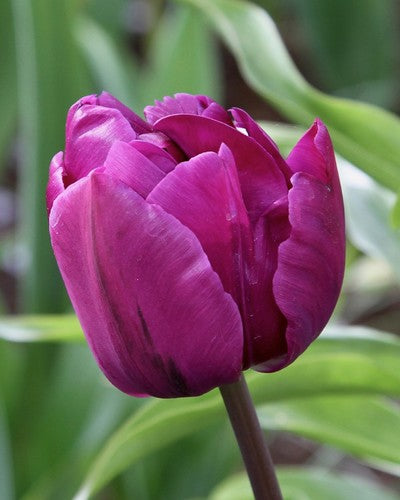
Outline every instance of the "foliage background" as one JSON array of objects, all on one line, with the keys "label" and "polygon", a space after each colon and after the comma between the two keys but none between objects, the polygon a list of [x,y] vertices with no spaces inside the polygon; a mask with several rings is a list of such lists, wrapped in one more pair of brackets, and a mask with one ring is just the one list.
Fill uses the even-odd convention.
[{"label": "foliage background", "polygon": [[[311,89],[306,81],[327,94],[368,102],[398,114],[400,110],[399,74],[400,8],[396,0],[266,0],[257,2],[270,13],[290,54],[305,80],[284,62],[279,36],[251,3],[232,0],[157,1],[133,0],[3,0],[0,5],[0,110],[0,306],[3,316],[0,322],[0,499],[71,499],[83,483],[80,499],[92,492],[98,499],[137,499],[251,498],[245,478],[240,473],[240,459],[216,392],[195,400],[145,401],[126,397],[107,385],[95,367],[73,315],[51,253],[44,202],[48,165],[52,155],[63,148],[65,112],[79,96],[106,89],[138,111],[155,99],[181,91],[208,94],[226,105],[243,107],[264,125],[286,153],[316,113],[329,123],[338,152],[348,220],[348,264],[343,292],[332,327],[295,366],[277,375],[260,377],[251,374],[249,380],[278,470],[286,499],[397,498],[400,457],[398,398],[399,394],[400,238],[395,200],[400,188],[400,126],[395,115],[383,115],[375,108],[360,109],[345,101],[332,101]],[[288,121],[300,125],[299,129],[282,125]]]}]

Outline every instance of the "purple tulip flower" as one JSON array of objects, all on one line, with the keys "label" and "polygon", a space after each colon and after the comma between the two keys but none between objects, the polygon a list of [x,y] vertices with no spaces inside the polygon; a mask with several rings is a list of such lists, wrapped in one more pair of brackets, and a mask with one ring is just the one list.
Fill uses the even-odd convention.
[{"label": "purple tulip flower", "polygon": [[242,371],[250,367],[262,372],[276,371],[293,362],[322,331],[336,304],[343,277],[345,243],[343,201],[331,142],[324,124],[318,118],[284,161],[274,143],[245,111],[235,108],[227,111],[208,97],[179,94],[145,108],[146,122],[108,93],[83,98],[70,108],[67,119],[65,152],[57,153],[51,163],[47,197],[50,231],[54,252],[71,300],[97,362],[108,379],[127,394],[163,397],[195,396],[238,379]]}]

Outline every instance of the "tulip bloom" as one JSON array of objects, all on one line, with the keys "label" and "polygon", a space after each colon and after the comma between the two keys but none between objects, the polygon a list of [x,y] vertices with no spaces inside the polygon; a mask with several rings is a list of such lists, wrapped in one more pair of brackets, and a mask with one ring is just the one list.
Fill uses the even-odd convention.
[{"label": "tulip bloom", "polygon": [[177,94],[145,109],[146,121],[107,93],[83,98],[70,108],[67,119],[65,152],[57,153],[51,163],[47,197],[50,231],[54,252],[70,297],[92,351],[102,371],[113,384],[128,394],[173,397],[199,395],[215,387],[238,380],[242,371],[250,367],[262,372],[276,371],[293,362],[320,333],[332,313],[338,297],[343,277],[345,244],[343,203],[331,141],[323,123],[317,119],[285,160],[274,143],[245,111],[235,108],[227,111],[208,97]]}]

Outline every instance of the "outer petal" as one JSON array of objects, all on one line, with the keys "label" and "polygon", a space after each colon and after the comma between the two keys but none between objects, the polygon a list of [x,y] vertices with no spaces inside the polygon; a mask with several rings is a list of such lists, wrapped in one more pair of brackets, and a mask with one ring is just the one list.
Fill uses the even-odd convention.
[{"label": "outer petal", "polygon": [[104,164],[107,174],[122,181],[133,189],[141,196],[145,198],[154,187],[164,178],[165,174],[161,169],[134,147],[134,141],[132,145],[119,141],[115,141],[111,147]]},{"label": "outer petal", "polygon": [[256,141],[233,128],[217,121],[202,116],[188,115],[172,115],[155,122],[154,129],[163,132],[173,139],[190,158],[205,151],[218,151],[222,143],[226,144],[233,154],[238,171],[243,196],[251,221],[257,220],[268,208],[272,203],[287,193],[286,180],[270,154],[265,151]]},{"label": "outer petal", "polygon": [[335,184],[339,194],[340,189],[333,147],[331,141],[329,134],[325,126],[321,120],[316,119],[314,123],[298,142],[293,149],[287,159],[287,163],[293,173],[300,172],[305,172],[314,176],[322,182],[330,185]]},{"label": "outer petal", "polygon": [[241,194],[234,161],[232,155],[227,147],[223,145],[219,154],[211,152],[203,153],[178,166],[157,185],[147,198],[148,202],[158,204],[167,212],[173,215],[196,235],[209,259],[212,267],[220,277],[225,290],[233,296],[238,303],[244,318],[246,305],[244,285],[246,279],[245,260],[252,247],[252,240],[249,221]]},{"label": "outer petal", "polygon": [[293,187],[289,193],[289,220],[292,227],[290,238],[279,247],[278,266],[273,283],[274,293],[278,305],[288,321],[286,336],[288,347],[287,357],[280,365],[268,367],[268,371],[278,369],[292,362],[319,335],[329,318],[335,306],[341,287],[344,269],[345,247],[344,217],[342,197],[331,144],[325,128],[317,121],[302,139],[291,154],[289,163],[292,168],[302,168],[308,172],[298,172],[292,178]]},{"label": "outer petal", "polygon": [[129,394],[144,393],[160,397],[170,397],[201,394],[218,385],[235,381],[240,375],[242,356],[242,328],[239,312],[232,298],[224,292],[220,281],[192,232],[159,207],[149,204],[127,186],[103,173],[93,172],[88,178],[78,181],[57,198],[50,215],[50,229],[54,251],[71,299],[99,365],[112,383]]},{"label": "outer petal", "polygon": [[194,95],[183,93],[178,93],[173,97],[167,96],[161,101],[155,101],[155,106],[147,106],[144,111],[146,118],[152,125],[161,118],[172,115],[179,114],[203,115],[217,120],[232,125],[229,115],[224,108],[207,96],[201,95]]},{"label": "outer petal", "polygon": [[117,140],[127,142],[129,142],[136,138],[136,134],[125,117],[121,113],[119,110],[88,104],[84,104],[73,111],[72,117],[70,112],[67,121],[65,157],[64,155],[65,169],[72,181],[75,181],[85,176],[92,170],[102,166],[110,148],[112,143]]},{"label": "outer petal", "polygon": [[49,214],[52,207],[54,201],[60,193],[64,192],[64,183],[63,176],[65,175],[64,168],[63,157],[63,153],[64,152],[60,151],[53,157],[50,164],[49,173],[49,178],[46,191],[46,201],[47,213]]}]

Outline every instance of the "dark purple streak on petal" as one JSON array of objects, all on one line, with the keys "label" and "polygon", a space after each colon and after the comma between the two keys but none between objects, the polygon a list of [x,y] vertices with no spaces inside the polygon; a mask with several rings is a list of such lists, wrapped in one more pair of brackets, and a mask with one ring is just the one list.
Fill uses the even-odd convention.
[{"label": "dark purple streak on petal", "polygon": [[148,394],[160,397],[171,397],[201,394],[216,386],[237,380],[242,366],[243,333],[239,311],[231,296],[227,294],[193,233],[161,208],[147,203],[129,187],[103,173],[94,173],[70,186],[54,203],[50,216],[50,229],[54,251],[71,299],[98,363],[112,383],[129,394]]}]

